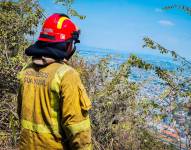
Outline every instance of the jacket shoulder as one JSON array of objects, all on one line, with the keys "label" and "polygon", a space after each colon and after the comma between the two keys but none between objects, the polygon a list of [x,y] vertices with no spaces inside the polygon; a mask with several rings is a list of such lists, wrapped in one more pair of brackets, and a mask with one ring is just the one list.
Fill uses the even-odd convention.
[{"label": "jacket shoulder", "polygon": [[66,64],[64,64],[60,65],[60,66],[55,73],[54,77],[51,83],[51,88],[52,90],[57,92],[58,94],[60,90],[61,83],[65,75],[67,74],[71,75],[74,74],[78,76],[78,72],[73,68],[70,66]]},{"label": "jacket shoulder", "polygon": [[61,68],[60,66],[56,72],[56,74],[61,80],[67,72],[68,75],[68,73],[73,74],[79,75],[78,74],[78,72],[72,67],[66,64],[62,64],[64,65],[61,65]]}]

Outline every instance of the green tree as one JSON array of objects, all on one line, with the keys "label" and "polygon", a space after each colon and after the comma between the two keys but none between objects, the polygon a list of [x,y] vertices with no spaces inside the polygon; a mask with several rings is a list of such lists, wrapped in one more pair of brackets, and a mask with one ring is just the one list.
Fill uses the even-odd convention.
[{"label": "green tree", "polygon": [[74,16],[80,18],[82,20],[86,18],[86,16],[82,15],[79,14],[76,10],[72,8],[72,4],[73,4],[75,0],[55,0],[56,5],[57,4],[60,4],[64,6],[66,9],[66,14],[69,16]]},{"label": "green tree", "polygon": [[26,47],[31,43],[29,39],[31,37],[35,34],[38,25],[43,17],[43,11],[39,4],[37,0],[2,0],[0,3],[0,12],[1,10],[0,17],[0,82],[0,121],[1,119],[0,126],[0,149],[5,148],[12,145],[16,145],[19,136],[18,129],[19,125],[17,121],[16,108],[16,98],[18,86],[16,77],[18,72],[27,61],[23,53]]},{"label": "green tree", "polygon": [[[161,119],[165,116],[169,116],[171,121],[171,125],[173,125],[177,127],[177,131],[176,131],[179,136],[179,138],[177,142],[179,144],[179,148],[186,147],[184,148],[190,149],[191,147],[191,127],[190,123],[191,119],[191,78],[189,74],[191,73],[191,62],[177,53],[173,50],[170,50],[161,45],[150,38],[146,37],[143,39],[145,43],[142,47],[147,47],[152,49],[157,50],[162,54],[170,54],[174,61],[178,64],[177,69],[173,71],[169,70],[165,70],[164,68],[158,67],[154,67],[148,68],[155,70],[155,72],[165,83],[164,89],[158,99],[159,99],[161,103],[159,104],[158,102],[158,110],[162,112],[160,115]],[[166,10],[177,9],[181,10],[190,15],[191,15],[191,7],[183,5],[179,5],[175,4],[173,5],[164,7],[163,9]],[[186,114],[184,123],[179,122],[176,118],[178,113],[182,112],[182,111]],[[186,142],[182,143],[181,136],[183,132],[186,136]],[[165,101],[166,104],[167,102],[166,109],[164,109],[162,105]]]},{"label": "green tree", "polygon": [[4,1],[0,2],[0,12],[1,10],[0,19],[0,53],[1,59],[5,60],[9,63],[10,59],[9,61],[10,56],[16,56],[19,51],[19,50],[23,50],[28,44],[28,38],[33,35],[34,35],[40,20],[42,17],[42,10],[39,5],[37,1],[33,0],[25,0],[13,1],[9,0],[11,1]]},{"label": "green tree", "polygon": [[[83,81],[85,84],[90,96],[93,101],[93,108],[91,112],[93,135],[93,142],[96,149],[140,149],[144,150],[151,149],[155,150],[156,149],[171,149],[171,146],[162,143],[158,138],[158,133],[150,129],[147,122],[151,117],[154,121],[155,117],[161,120],[168,112],[163,112],[157,115],[153,110],[162,110],[162,106],[156,101],[150,99],[144,96],[140,97],[141,90],[147,81],[137,83],[130,80],[129,79],[132,67],[137,67],[146,70],[154,70],[159,77],[167,83],[167,89],[160,95],[162,99],[166,100],[165,97],[171,97],[176,98],[173,92],[169,94],[170,90],[177,86],[177,82],[174,82],[174,75],[171,71],[149,64],[146,62],[133,55],[125,62],[116,68],[110,66],[111,57],[100,59],[98,63],[92,64],[88,63],[78,55],[76,55],[71,59],[70,64],[74,66],[82,76]],[[34,35],[39,23],[43,17],[43,12],[37,0],[5,0],[0,2],[0,8],[1,12],[0,17],[0,62],[0,77],[1,81],[0,86],[0,137],[0,149],[10,147],[16,145],[19,137],[16,110],[16,97],[18,86],[16,76],[17,73],[26,61],[23,54],[24,49],[30,44],[29,38]],[[81,16],[73,7],[74,0],[55,0],[56,3],[63,5],[66,10],[66,13],[70,16],[76,16],[83,20],[86,16]],[[175,58],[180,57],[174,52],[166,49],[153,41],[145,39],[145,46],[162,49],[163,53],[170,52]],[[180,92],[179,88],[175,88],[178,93]]]}]

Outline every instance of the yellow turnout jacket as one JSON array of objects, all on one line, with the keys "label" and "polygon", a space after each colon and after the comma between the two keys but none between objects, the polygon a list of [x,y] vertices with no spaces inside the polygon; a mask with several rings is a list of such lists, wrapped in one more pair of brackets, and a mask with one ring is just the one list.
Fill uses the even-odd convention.
[{"label": "yellow turnout jacket", "polygon": [[80,150],[91,150],[91,136],[90,121],[88,111],[91,107],[91,103],[87,95],[84,87],[80,79],[79,75],[74,69],[67,65],[55,62],[43,67],[38,66],[31,64],[21,71],[18,76],[20,81],[20,88],[18,98],[18,114],[20,118],[21,124],[21,128],[20,149],[27,150],[71,150],[75,149]]}]

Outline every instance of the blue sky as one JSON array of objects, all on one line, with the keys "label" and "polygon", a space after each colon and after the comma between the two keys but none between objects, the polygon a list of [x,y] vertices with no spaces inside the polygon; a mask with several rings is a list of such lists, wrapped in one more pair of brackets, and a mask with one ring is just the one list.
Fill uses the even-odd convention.
[{"label": "blue sky", "polygon": [[[80,28],[82,32],[81,37],[81,45],[93,47],[100,48],[108,49],[108,54],[110,49],[115,49],[115,50],[139,53],[155,53],[154,51],[147,49],[142,49],[143,42],[142,38],[146,36],[150,37],[167,48],[173,50],[175,50],[182,55],[188,58],[191,58],[191,16],[179,10],[174,10],[164,11],[160,9],[165,6],[173,4],[184,4],[191,7],[191,0],[75,0],[73,7],[81,14],[86,15],[86,19],[82,21],[76,18],[72,18],[74,21]],[[40,0],[40,4],[45,10],[47,16],[57,12],[66,12],[63,6],[54,4],[54,0]]]}]

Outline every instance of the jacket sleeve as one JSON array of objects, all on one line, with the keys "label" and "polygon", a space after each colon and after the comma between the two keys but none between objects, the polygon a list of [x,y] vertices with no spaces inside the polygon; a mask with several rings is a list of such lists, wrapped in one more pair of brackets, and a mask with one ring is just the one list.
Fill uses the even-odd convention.
[{"label": "jacket sleeve", "polygon": [[61,86],[62,108],[62,119],[61,123],[66,135],[68,140],[69,140],[70,149],[79,150],[88,150],[92,149],[91,140],[91,132],[89,114],[88,116],[88,111],[91,107],[91,103],[86,93],[86,91],[82,83],[81,82],[79,75],[75,70],[71,70],[66,73],[65,74],[61,82]]}]

